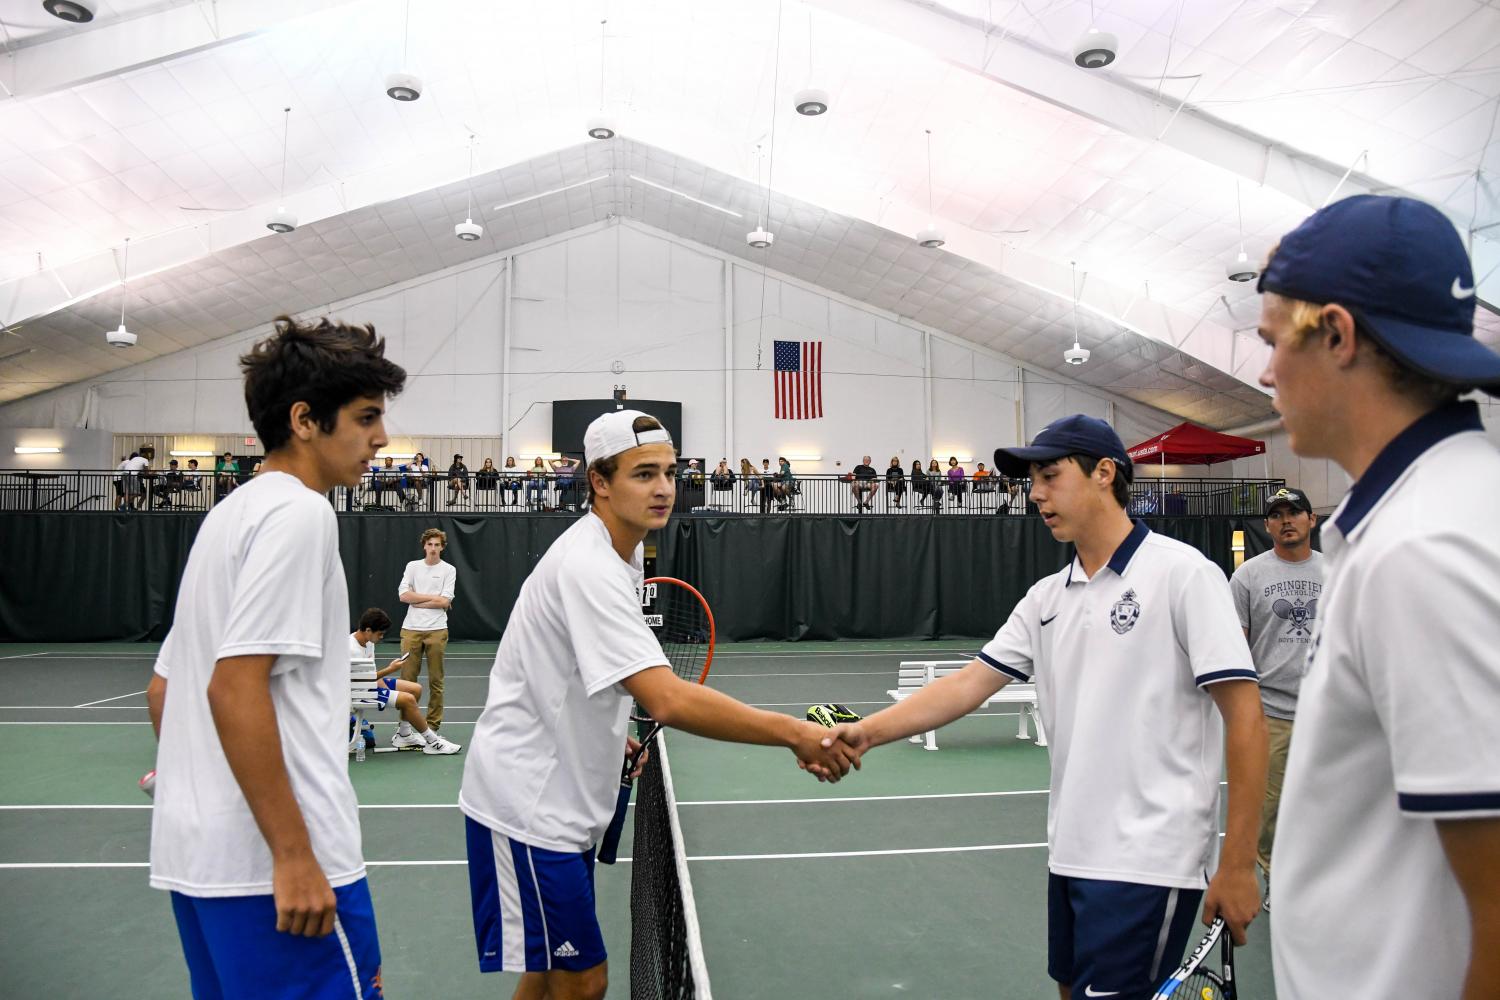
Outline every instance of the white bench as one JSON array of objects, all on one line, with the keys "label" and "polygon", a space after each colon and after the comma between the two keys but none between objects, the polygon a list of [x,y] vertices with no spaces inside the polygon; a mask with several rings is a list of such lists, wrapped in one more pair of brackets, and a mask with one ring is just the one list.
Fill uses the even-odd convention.
[{"label": "white bench", "polygon": [[[1036,685],[1012,681],[983,702],[983,707],[998,704],[1017,704],[1021,706],[1018,739],[1031,739],[1028,723],[1034,723],[1036,728],[1036,745],[1043,748],[1048,745],[1037,707]],[[949,661],[901,661],[898,672],[898,688],[886,691],[893,701],[900,701],[941,677],[958,672],[971,661],[965,660]],[[936,730],[912,737],[909,742],[922,744],[925,750],[937,750]]]},{"label": "white bench", "polygon": [[[374,659],[351,658],[350,689],[350,713],[354,724],[348,750],[354,754],[356,762],[363,762],[366,752],[362,732],[365,720],[364,715],[366,709],[379,709],[380,700],[379,693],[380,684],[376,679],[377,668]],[[395,752],[395,747],[377,747],[372,752]]]}]

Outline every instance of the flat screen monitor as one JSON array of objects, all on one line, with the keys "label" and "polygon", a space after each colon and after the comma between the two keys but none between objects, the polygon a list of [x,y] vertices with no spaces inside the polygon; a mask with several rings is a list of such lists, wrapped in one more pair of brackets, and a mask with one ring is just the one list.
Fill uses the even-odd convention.
[{"label": "flat screen monitor", "polygon": [[637,399],[619,401],[612,399],[554,400],[552,422],[552,449],[556,452],[582,457],[584,450],[583,439],[586,428],[598,416],[620,409],[636,409],[656,417],[670,433],[679,453],[684,447],[682,433],[682,406],[680,402]]}]

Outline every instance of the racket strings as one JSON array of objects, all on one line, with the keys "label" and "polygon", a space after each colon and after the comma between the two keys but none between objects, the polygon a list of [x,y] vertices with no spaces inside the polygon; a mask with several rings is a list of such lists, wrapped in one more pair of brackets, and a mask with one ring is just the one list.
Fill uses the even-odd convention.
[{"label": "racket strings", "polygon": [[660,644],[673,670],[679,677],[694,683],[699,681],[709,649],[710,627],[707,614],[699,600],[693,595],[675,586],[659,585],[658,598],[651,612],[661,616],[661,625],[655,630]]},{"label": "racket strings", "polygon": [[1222,986],[1222,981],[1218,975],[1209,970],[1200,968],[1178,985],[1170,995],[1171,1000],[1228,1000]]}]

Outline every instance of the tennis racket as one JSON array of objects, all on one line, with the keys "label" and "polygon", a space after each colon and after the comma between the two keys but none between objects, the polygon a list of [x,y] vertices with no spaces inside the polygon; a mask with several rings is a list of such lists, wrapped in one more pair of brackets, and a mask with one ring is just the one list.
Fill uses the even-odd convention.
[{"label": "tennis racket", "polygon": [[[1222,918],[1216,918],[1204,937],[1194,950],[1153,995],[1153,1000],[1236,1000],[1237,994],[1233,973],[1233,944]],[[1217,944],[1219,952],[1219,968],[1213,968],[1214,951]]]},{"label": "tennis racket", "polygon": [[[654,577],[644,581],[642,600],[645,622],[655,633],[670,667],[678,677],[691,683],[704,684],[712,662],[715,643],[714,619],[707,602],[698,590],[681,580],[668,577]],[[651,724],[635,753],[628,755],[624,763],[615,813],[599,845],[597,860],[604,864],[613,864],[627,815],[633,784],[633,774],[663,726],[642,715],[632,715],[632,721]]]}]

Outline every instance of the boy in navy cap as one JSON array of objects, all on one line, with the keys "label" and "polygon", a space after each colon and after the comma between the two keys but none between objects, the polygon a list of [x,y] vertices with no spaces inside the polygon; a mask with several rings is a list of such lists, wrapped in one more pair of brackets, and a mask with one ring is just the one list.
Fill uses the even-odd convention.
[{"label": "boy in navy cap", "polygon": [[[895,706],[832,731],[858,752],[943,725],[973,710],[1010,681],[1034,682],[1052,757],[1048,825],[1048,971],[1062,999],[1090,997],[1148,999],[1180,959],[1201,905],[1206,920],[1221,915],[1239,944],[1260,904],[1253,866],[1267,759],[1266,731],[1251,660],[1223,572],[1194,548],[1154,533],[1126,513],[1132,465],[1116,432],[1101,420],[1079,414],[1058,420],[1039,433],[1030,447],[996,450],[994,463],[1008,478],[1032,477],[1031,498],[1056,539],[1073,543],[1077,552],[1066,567],[1034,584],[990,643],[963,670],[932,683]],[[1219,781],[1227,747],[1229,788],[1228,821],[1221,854],[1218,841]]]},{"label": "boy in navy cap", "polygon": [[1500,357],[1472,338],[1476,283],[1457,231],[1436,209],[1408,198],[1357,196],[1332,204],[1309,217],[1274,249],[1258,286],[1264,294],[1260,333],[1272,350],[1261,383],[1272,389],[1294,452],[1337,461],[1354,483],[1324,529],[1325,579],[1313,649],[1299,697],[1297,735],[1290,749],[1271,879],[1277,905],[1272,950],[1281,997],[1365,996],[1492,997],[1500,975],[1500,744],[1491,735],[1500,709],[1500,528],[1493,505],[1500,492],[1500,456],[1484,436],[1476,403],[1460,400],[1473,387],[1500,394]]}]

